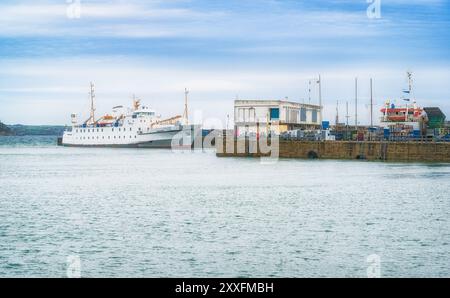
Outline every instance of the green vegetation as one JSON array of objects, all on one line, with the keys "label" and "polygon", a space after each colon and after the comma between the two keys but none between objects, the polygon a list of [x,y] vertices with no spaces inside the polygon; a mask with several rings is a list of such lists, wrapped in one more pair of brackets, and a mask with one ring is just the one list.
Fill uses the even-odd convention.
[{"label": "green vegetation", "polygon": [[16,125],[9,125],[9,128],[14,132],[12,133],[19,136],[32,135],[55,135],[59,136],[62,135],[65,127],[64,126],[60,126],[38,125],[22,125],[18,124]]}]

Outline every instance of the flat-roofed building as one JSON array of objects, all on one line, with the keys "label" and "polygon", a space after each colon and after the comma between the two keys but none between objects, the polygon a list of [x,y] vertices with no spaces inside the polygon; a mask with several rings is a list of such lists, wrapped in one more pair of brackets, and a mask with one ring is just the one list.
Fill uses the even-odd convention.
[{"label": "flat-roofed building", "polygon": [[300,129],[307,130],[320,129],[321,110],[320,106],[295,102],[280,100],[235,100],[234,105],[234,118],[236,133],[238,136],[245,135],[264,135],[270,132],[272,133],[279,134],[289,130]]}]

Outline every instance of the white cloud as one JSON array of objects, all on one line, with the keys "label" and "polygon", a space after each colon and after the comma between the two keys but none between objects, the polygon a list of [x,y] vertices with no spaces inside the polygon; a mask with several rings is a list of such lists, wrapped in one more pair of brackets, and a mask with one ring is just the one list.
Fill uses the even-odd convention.
[{"label": "white cloud", "polygon": [[[346,36],[371,36],[381,34],[377,27],[367,31],[368,20],[364,11],[356,12],[304,10],[288,11],[267,11],[262,14],[249,11],[233,11],[207,10],[203,11],[178,7],[166,8],[156,3],[147,4],[131,2],[113,2],[106,4],[92,4],[81,2],[81,14],[79,19],[68,18],[66,14],[69,5],[63,4],[32,4],[28,5],[20,4],[6,4],[0,5],[0,36],[109,36],[132,37],[161,37],[165,36],[192,37],[208,37],[213,38],[222,37],[258,38],[307,37],[316,38]],[[380,20],[379,25],[385,21]]]},{"label": "white cloud", "polygon": [[[95,81],[97,93],[97,104],[99,113],[106,113],[115,104],[128,104],[133,93],[141,97],[144,103],[149,104],[165,116],[182,113],[183,103],[183,91],[186,86],[191,90],[190,97],[191,111],[202,110],[205,117],[215,117],[224,120],[227,114],[232,114],[233,101],[237,95],[241,98],[268,99],[281,99],[287,96],[290,100],[307,102],[307,81],[317,75],[317,69],[307,68],[296,70],[273,70],[249,69],[245,67],[226,68],[216,67],[198,68],[130,59],[113,62],[114,58],[99,60],[59,60],[51,59],[36,61],[24,60],[0,61],[3,66],[0,70],[0,119],[10,123],[67,123],[71,112],[87,112],[87,95],[89,80]],[[369,78],[373,77],[375,81],[375,113],[387,98],[398,98],[405,83],[404,68],[394,66],[373,65],[342,69],[330,67],[320,69],[323,80],[323,95],[325,108],[325,118],[333,121],[337,99],[341,102],[341,114],[344,113],[345,101],[349,101],[352,114],[354,93],[353,84],[355,75],[359,78],[360,115],[363,122],[368,122]],[[414,69],[416,95],[420,105],[439,105],[447,115],[450,115],[450,106],[445,100],[450,94],[446,86],[450,78],[450,68],[443,65],[439,67],[423,67]],[[317,93],[312,93],[312,103],[317,102]]]}]

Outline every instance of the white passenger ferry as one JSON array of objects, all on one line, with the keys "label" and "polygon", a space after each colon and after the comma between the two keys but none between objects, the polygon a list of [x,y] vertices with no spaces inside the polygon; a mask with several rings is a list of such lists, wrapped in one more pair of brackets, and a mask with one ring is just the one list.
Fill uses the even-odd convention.
[{"label": "white passenger ferry", "polygon": [[139,99],[133,98],[133,108],[127,108],[120,106],[114,107],[111,114],[107,114],[97,119],[95,117],[94,98],[95,100],[94,86],[91,82],[90,95],[91,104],[90,111],[90,117],[82,123],[78,123],[76,114],[71,115],[72,121],[72,125],[65,130],[60,144],[64,146],[109,147],[141,147],[170,148],[174,146],[179,147],[191,147],[193,143],[195,128],[200,128],[188,124],[187,97],[187,89],[185,92],[185,110],[183,116],[177,116],[167,119],[163,119],[153,110],[146,106],[142,106]]}]

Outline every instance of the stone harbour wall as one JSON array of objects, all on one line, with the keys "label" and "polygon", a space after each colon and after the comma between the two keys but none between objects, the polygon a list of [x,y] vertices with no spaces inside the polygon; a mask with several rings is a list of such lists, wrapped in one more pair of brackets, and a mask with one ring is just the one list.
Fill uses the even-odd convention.
[{"label": "stone harbour wall", "polygon": [[[304,158],[345,159],[376,160],[389,161],[408,161],[419,162],[423,161],[436,162],[450,162],[450,143],[438,142],[400,142],[356,141],[305,141],[279,140],[279,157],[284,158]],[[228,146],[226,138],[216,142],[216,155],[220,157],[231,157],[235,156],[246,157],[253,157],[268,156],[271,154],[264,151],[262,153],[256,140],[228,140]]]}]

